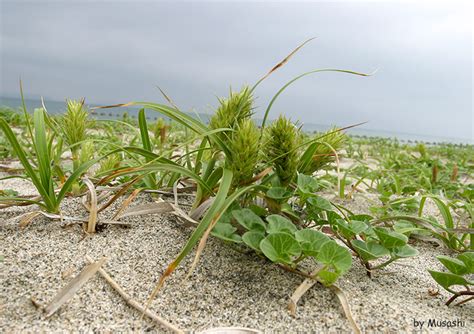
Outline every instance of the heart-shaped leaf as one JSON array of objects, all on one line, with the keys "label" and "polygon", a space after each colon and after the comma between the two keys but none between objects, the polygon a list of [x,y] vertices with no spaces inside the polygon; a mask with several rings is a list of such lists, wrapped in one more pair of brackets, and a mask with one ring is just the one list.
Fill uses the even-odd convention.
[{"label": "heart-shaped leaf", "polygon": [[434,271],[432,270],[428,270],[431,275],[436,282],[444,288],[449,291],[449,287],[453,286],[454,285],[462,285],[464,286],[469,284],[469,282],[463,277],[462,276],[451,273]]},{"label": "heart-shaped leaf", "polygon": [[298,174],[297,183],[297,189],[302,193],[307,195],[311,195],[315,193],[317,190],[319,186],[317,181],[316,180],[316,179],[311,176],[306,175],[302,174]]},{"label": "heart-shaped leaf", "polygon": [[268,222],[267,229],[268,234],[272,233],[285,232],[291,234],[292,234],[297,231],[297,229],[295,225],[288,219],[280,215],[272,214],[274,215],[270,215],[266,218]]},{"label": "heart-shaped leaf", "polygon": [[352,215],[349,217],[351,221],[355,220],[358,221],[364,221],[362,222],[368,223],[375,218],[369,215],[363,214],[358,214],[356,215]]},{"label": "heart-shaped leaf", "polygon": [[307,202],[313,209],[316,209],[324,211],[331,211],[333,210],[332,205],[328,200],[320,196],[314,195],[314,196],[308,199]]},{"label": "heart-shaped leaf", "polygon": [[325,286],[329,286],[336,282],[339,277],[341,274],[337,272],[325,270],[321,270],[320,272],[319,270],[318,276],[320,280]]},{"label": "heart-shaped leaf", "polygon": [[408,221],[404,220],[398,220],[393,226],[394,231],[400,233],[409,235],[411,233],[417,231],[422,231],[423,229],[417,227],[412,223]]},{"label": "heart-shaped leaf", "polygon": [[232,214],[239,224],[246,228],[247,230],[264,232],[266,228],[265,224],[262,219],[250,209],[246,208],[244,209],[236,210],[232,211]]},{"label": "heart-shaped leaf", "polygon": [[316,260],[324,264],[332,266],[337,272],[341,274],[345,272],[351,267],[352,263],[352,258],[350,253],[347,248],[339,245],[334,241],[330,240],[322,245],[319,252],[316,257]]},{"label": "heart-shaped leaf", "polygon": [[323,244],[331,240],[328,236],[321,232],[310,229],[304,229],[296,232],[295,235],[296,240],[299,242],[302,250],[305,255],[316,256],[319,252]]},{"label": "heart-shaped leaf", "polygon": [[267,191],[266,195],[270,198],[279,202],[280,202],[284,201],[288,199],[292,196],[292,192],[290,192],[287,188],[281,187],[272,187]]},{"label": "heart-shaped leaf", "polygon": [[365,261],[375,260],[376,259],[390,254],[389,250],[374,241],[365,242],[361,240],[352,240],[351,243],[361,258]]},{"label": "heart-shaped leaf", "polygon": [[260,217],[266,216],[267,214],[267,210],[263,207],[253,204],[252,203],[249,207],[254,213]]},{"label": "heart-shaped leaf", "polygon": [[374,228],[375,232],[379,239],[381,244],[385,247],[389,249],[400,247],[404,246],[407,242],[409,238],[405,235],[400,233],[394,232],[384,228]]},{"label": "heart-shaped leaf", "polygon": [[354,233],[350,228],[348,223],[342,219],[336,219],[335,221],[334,219],[333,225],[332,227],[336,229],[336,231],[340,233],[343,237],[349,239],[353,237],[354,237],[355,234]]},{"label": "heart-shaped leaf", "polygon": [[253,249],[259,252],[261,251],[260,248],[260,243],[264,238],[265,237],[264,233],[255,231],[249,231],[245,233],[244,233],[242,237],[243,242],[248,246]]},{"label": "heart-shaped leaf", "polygon": [[228,223],[217,223],[211,232],[211,236],[212,235],[218,238],[228,241],[239,243],[242,241],[240,236],[239,235],[234,233],[237,229],[235,227]]},{"label": "heart-shaped leaf", "polygon": [[367,230],[369,226],[363,221],[353,220],[352,219],[348,225],[348,228],[356,235],[358,235],[362,233]]},{"label": "heart-shaped leaf", "polygon": [[447,256],[439,255],[441,256],[437,256],[437,258],[451,273],[459,275],[463,275],[469,272],[469,269],[467,268],[465,263],[461,260],[454,258],[452,258]]},{"label": "heart-shaped leaf", "polygon": [[398,257],[399,258],[404,258],[416,256],[419,254],[418,250],[409,245],[404,245],[404,246],[396,248],[393,251],[394,256]]},{"label": "heart-shaped leaf", "polygon": [[278,263],[292,264],[292,257],[298,257],[301,253],[301,248],[299,244],[290,234],[286,233],[274,233],[270,234],[260,242],[260,248],[264,255],[272,261]]},{"label": "heart-shaped leaf", "polygon": [[460,254],[457,258],[463,262],[468,270],[469,273],[472,274],[474,273],[474,252],[467,252]]}]

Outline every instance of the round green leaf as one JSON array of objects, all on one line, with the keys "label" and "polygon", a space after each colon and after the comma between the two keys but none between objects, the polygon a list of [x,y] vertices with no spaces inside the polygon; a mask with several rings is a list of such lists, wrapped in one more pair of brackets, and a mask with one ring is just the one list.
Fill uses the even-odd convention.
[{"label": "round green leaf", "polygon": [[264,232],[266,227],[262,219],[250,209],[246,208],[245,209],[235,210],[231,212],[233,216],[239,224],[246,228],[247,230]]},{"label": "round green leaf", "polygon": [[336,230],[344,237],[349,239],[350,238],[354,237],[354,232],[350,229],[349,224],[345,221],[341,219],[335,219],[333,223],[333,228],[336,227]]},{"label": "round green leaf", "polygon": [[272,261],[278,263],[292,264],[292,257],[298,257],[301,253],[301,249],[299,243],[290,235],[286,233],[273,233],[264,238],[260,243],[260,248],[264,255]]},{"label": "round green leaf", "polygon": [[339,277],[341,274],[340,273],[326,270],[321,270],[318,274],[318,276],[320,280],[325,286],[329,286],[336,282]]},{"label": "round green leaf", "polygon": [[365,242],[361,240],[352,240],[351,243],[361,258],[365,261],[375,260],[376,259],[384,256],[389,255],[389,250],[374,241]]},{"label": "round green leaf", "polygon": [[264,238],[265,237],[264,233],[255,231],[249,231],[245,233],[244,233],[242,237],[243,242],[248,246],[253,249],[259,252],[261,251],[260,248],[260,243]]},{"label": "round green leaf", "polygon": [[288,219],[280,215],[272,214],[274,215],[270,215],[265,219],[268,221],[267,230],[268,234],[273,233],[284,232],[292,234],[297,231],[297,229],[295,225]]},{"label": "round green leaf", "polygon": [[281,187],[273,187],[269,189],[266,194],[267,196],[268,197],[277,201],[284,201],[290,198],[291,198],[292,194],[287,188]]},{"label": "round green leaf", "polygon": [[318,196],[314,195],[314,196],[308,199],[307,202],[312,208],[314,208],[325,211],[331,211],[333,210],[332,205],[328,200],[320,196]]},{"label": "round green leaf", "polygon": [[310,195],[317,191],[318,187],[318,182],[311,176],[306,175],[302,174],[298,174],[297,183],[297,187],[298,189],[301,193]]},{"label": "round green leaf", "polygon": [[237,230],[235,227],[228,223],[217,223],[211,232],[211,235],[224,240],[238,243],[242,242],[241,237],[237,234],[233,233]]},{"label": "round green leaf", "polygon": [[368,229],[368,225],[365,222],[356,220],[351,220],[349,224],[348,223],[348,228],[356,235],[358,235],[362,233]]},{"label": "round green leaf", "polygon": [[381,244],[385,247],[389,249],[405,246],[409,238],[405,235],[400,233],[394,232],[384,228],[374,228],[375,232],[379,239]]},{"label": "round green leaf", "polygon": [[322,263],[327,265],[331,265],[339,273],[343,273],[347,271],[351,267],[352,263],[352,258],[350,253],[347,248],[339,245],[334,241],[330,240],[322,245],[320,250],[317,256],[316,255],[316,260]]},{"label": "round green leaf", "polygon": [[395,248],[393,253],[396,257],[403,258],[411,257],[416,256],[419,254],[418,250],[409,245],[404,245],[404,246],[396,248]]},{"label": "round green leaf", "polygon": [[296,232],[295,235],[296,240],[300,243],[303,253],[310,256],[316,256],[320,250],[323,244],[331,240],[328,236],[321,232],[310,229],[304,229]]}]

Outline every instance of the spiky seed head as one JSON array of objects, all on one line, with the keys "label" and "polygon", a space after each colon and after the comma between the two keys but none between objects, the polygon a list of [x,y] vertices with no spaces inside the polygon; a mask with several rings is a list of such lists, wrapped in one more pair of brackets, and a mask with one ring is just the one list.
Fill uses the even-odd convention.
[{"label": "spiky seed head", "polygon": [[260,133],[254,122],[250,119],[244,119],[237,127],[234,132],[229,134],[229,147],[232,155],[233,156],[226,160],[226,167],[230,169],[233,173],[233,186],[235,187],[251,180],[259,162],[259,148]]},{"label": "spiky seed head", "polygon": [[63,116],[60,121],[60,126],[65,140],[68,145],[73,145],[86,139],[87,134],[86,132],[88,125],[89,127],[88,113],[87,109],[84,105],[84,100],[79,101],[75,100],[67,100],[67,111]]},{"label": "spiky seed head", "polygon": [[287,185],[295,178],[297,172],[299,151],[298,147],[301,142],[301,131],[290,120],[281,115],[280,115],[278,119],[272,123],[269,127],[265,128],[265,139],[264,148],[265,160],[272,165],[282,184]]},{"label": "spiky seed head", "polygon": [[[210,129],[228,128],[235,129],[241,125],[243,121],[250,119],[253,113],[253,97],[249,87],[245,87],[239,92],[230,92],[228,99],[219,99],[220,104],[215,114],[211,117],[209,125]],[[220,139],[227,141],[229,137],[229,133],[219,133]]]}]

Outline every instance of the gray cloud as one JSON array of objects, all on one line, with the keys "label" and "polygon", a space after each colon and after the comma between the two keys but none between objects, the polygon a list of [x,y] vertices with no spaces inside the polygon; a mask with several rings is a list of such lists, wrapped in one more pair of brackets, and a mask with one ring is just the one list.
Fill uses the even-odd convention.
[{"label": "gray cloud", "polygon": [[253,83],[300,42],[311,36],[319,36],[293,58],[290,63],[267,80],[257,91],[260,115],[273,94],[285,83],[297,74],[316,68],[342,68],[368,72],[380,67],[376,75],[369,78],[353,77],[337,73],[324,73],[304,78],[286,91],[275,105],[272,114],[284,113],[303,122],[344,125],[368,120],[367,128],[431,135],[473,139],[472,84],[472,40],[471,5],[467,2],[449,2],[429,4],[420,2],[372,2],[256,3],[250,2],[228,3],[204,2],[173,3],[159,2],[72,2],[44,1],[30,2],[2,1],[1,6],[1,78],[0,95],[18,96],[18,76],[23,78],[25,89],[32,96],[42,95],[54,99],[85,96],[91,103],[115,103],[136,100],[161,100],[156,85],[160,85],[185,111],[191,108],[209,113],[216,104],[215,96],[226,96],[230,86],[236,88]]}]

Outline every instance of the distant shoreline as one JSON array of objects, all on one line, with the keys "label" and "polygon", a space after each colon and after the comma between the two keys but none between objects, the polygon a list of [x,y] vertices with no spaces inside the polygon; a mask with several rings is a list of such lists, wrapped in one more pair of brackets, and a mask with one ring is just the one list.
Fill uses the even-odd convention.
[{"label": "distant shoreline", "polygon": [[[443,144],[474,145],[474,138],[469,139],[465,138],[458,138],[418,134],[391,131],[374,129],[370,129],[359,127],[347,129],[346,133],[354,137],[381,138],[396,140],[406,143],[416,143],[420,142],[430,144]],[[97,111],[93,113],[94,117],[101,119],[115,119],[122,118],[126,112],[131,118],[136,118],[138,113],[139,107],[123,107],[119,108]],[[308,123],[302,123],[302,129],[306,132],[322,132],[330,129],[332,125]],[[15,109],[22,107],[20,98],[4,97],[0,97],[0,107],[7,107]],[[49,114],[58,114],[63,112],[66,104],[62,101],[48,100],[47,105]],[[39,107],[41,103],[39,99],[33,99],[25,99],[25,103],[28,110],[32,110]],[[210,116],[209,114],[201,113],[193,113],[189,112],[189,114],[198,117],[207,123]],[[153,120],[160,118],[169,119],[164,116],[148,117],[148,119]],[[95,104],[89,104],[90,107],[99,106]],[[338,124],[338,126],[346,126],[349,124]]]}]

